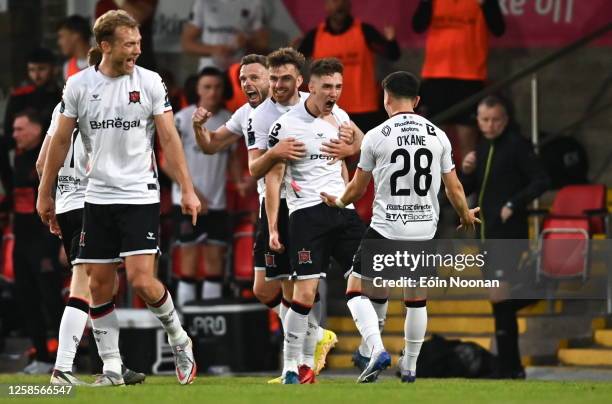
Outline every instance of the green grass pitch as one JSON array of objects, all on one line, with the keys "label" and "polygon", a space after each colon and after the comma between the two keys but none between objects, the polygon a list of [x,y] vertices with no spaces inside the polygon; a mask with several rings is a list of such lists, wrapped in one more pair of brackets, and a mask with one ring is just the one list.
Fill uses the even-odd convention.
[{"label": "green grass pitch", "polygon": [[352,404],[363,403],[412,403],[416,404],[435,403],[474,403],[522,403],[554,404],[576,403],[583,404],[612,402],[612,383],[598,382],[511,381],[496,381],[449,379],[421,379],[416,384],[402,385],[397,379],[385,378],[374,384],[357,385],[353,378],[323,375],[316,385],[293,386],[267,385],[264,377],[198,377],[192,386],[179,386],[174,377],[148,377],[144,385],[94,389],[86,387],[77,388],[71,398],[26,398],[8,397],[8,384],[44,384],[48,382],[48,376],[0,375],[0,403],[58,402],[95,404],[100,403],[168,403],[172,404],[205,403],[225,404],[238,403],[284,404],[291,403],[311,403],[315,404],[330,403]]}]

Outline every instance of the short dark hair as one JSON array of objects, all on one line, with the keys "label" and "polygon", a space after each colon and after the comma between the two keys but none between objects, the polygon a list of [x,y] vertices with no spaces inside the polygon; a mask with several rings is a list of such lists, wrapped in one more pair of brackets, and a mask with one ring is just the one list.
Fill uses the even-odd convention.
[{"label": "short dark hair", "polygon": [[72,15],[67,17],[60,22],[57,27],[57,31],[64,29],[78,33],[84,41],[86,41],[88,44],[92,36],[92,32],[89,20],[79,15]]},{"label": "short dark hair", "polygon": [[201,77],[208,76],[213,76],[217,77],[222,80],[224,80],[225,76],[223,72],[219,69],[215,67],[211,66],[207,66],[200,70],[198,74],[198,81]]},{"label": "short dark hair", "polygon": [[56,60],[55,56],[52,51],[46,48],[40,48],[36,49],[29,53],[26,59],[26,63],[38,63],[55,64]]},{"label": "short dark hair", "polygon": [[416,98],[419,94],[420,83],[417,77],[411,73],[406,71],[396,71],[386,76],[382,82],[382,88],[388,93],[397,98]]},{"label": "short dark hair", "polygon": [[303,54],[294,49],[290,47],[283,47],[285,48],[280,48],[274,51],[267,56],[268,64],[269,67],[279,67],[286,64],[293,64],[300,73],[305,63],[305,58]]},{"label": "short dark hair", "polygon": [[311,64],[310,69],[310,75],[320,77],[326,75],[332,75],[335,73],[343,74],[343,65],[341,61],[336,58],[333,57],[329,58],[324,58],[316,60]]},{"label": "short dark hair", "polygon": [[260,64],[265,67],[268,68],[268,58],[265,56],[257,54],[250,54],[243,56],[240,63],[240,67],[251,64]]},{"label": "short dark hair", "polygon": [[32,123],[38,124],[42,128],[44,125],[44,121],[40,113],[36,110],[34,108],[28,107],[15,114],[13,121],[14,122],[17,118],[24,117],[28,118],[28,120]]},{"label": "short dark hair", "polygon": [[488,108],[492,108],[497,106],[501,106],[507,114],[509,113],[509,109],[507,101],[502,98],[501,96],[495,95],[489,95],[485,97],[478,103],[478,106],[484,105],[488,107]]}]

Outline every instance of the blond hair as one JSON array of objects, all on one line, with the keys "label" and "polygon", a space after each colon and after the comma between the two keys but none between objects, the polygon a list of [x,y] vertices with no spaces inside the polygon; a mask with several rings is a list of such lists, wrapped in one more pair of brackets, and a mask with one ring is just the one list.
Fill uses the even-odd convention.
[{"label": "blond hair", "polygon": [[97,65],[101,62],[102,58],[102,52],[100,48],[96,46],[97,47],[92,47],[88,52],[88,65],[90,66]]},{"label": "blond hair", "polygon": [[97,46],[100,47],[102,41],[112,42],[114,38],[116,28],[121,27],[136,28],[140,27],[138,23],[130,14],[123,10],[110,10],[96,19],[93,29],[94,36]]}]

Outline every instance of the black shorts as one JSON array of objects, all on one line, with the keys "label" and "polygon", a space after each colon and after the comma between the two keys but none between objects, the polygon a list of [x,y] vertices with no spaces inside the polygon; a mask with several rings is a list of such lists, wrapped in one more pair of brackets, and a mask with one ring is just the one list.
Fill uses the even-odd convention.
[{"label": "black shorts", "polygon": [[363,235],[362,239],[359,244],[358,248],[355,254],[352,266],[346,274],[347,276],[351,274],[359,278],[369,279],[369,277],[363,275],[362,268],[362,261],[361,256],[363,245],[364,240],[385,240],[386,238],[369,226]]},{"label": "black shorts", "polygon": [[174,206],[175,237],[178,245],[190,245],[200,243],[207,243],[221,245],[227,245],[230,236],[229,221],[229,217],[227,211],[223,210],[210,210],[205,214],[198,216],[196,226],[192,226],[192,219],[191,215],[183,215],[179,206]]},{"label": "black shorts", "polygon": [[159,203],[143,205],[119,204],[103,205],[93,204],[85,202],[83,218],[83,227],[79,241],[79,253],[75,263],[105,263],[120,262],[123,257],[134,255],[153,254],[158,253],[160,207]]},{"label": "black shorts", "polygon": [[77,258],[79,247],[79,240],[82,229],[83,217],[83,208],[68,211],[57,215],[57,219],[62,235],[62,243],[67,258],[71,265]]},{"label": "black shorts", "polygon": [[330,257],[333,257],[345,272],[349,271],[355,254],[365,229],[365,225],[358,216],[354,209],[343,209],[333,208],[321,203],[311,207],[300,209],[292,213],[289,219],[290,257],[295,279],[309,279],[325,277],[330,261]]},{"label": "black shorts", "polygon": [[[421,100],[418,111],[424,114],[430,119],[454,105],[477,93],[484,88],[484,82],[477,80],[443,79],[424,79],[422,83],[420,92],[421,96]],[[453,124],[471,125],[475,124],[476,107],[475,105],[462,111],[443,121],[446,124]]]},{"label": "black shorts", "polygon": [[270,280],[290,278],[291,274],[291,268],[288,253],[290,241],[289,236],[289,230],[288,207],[285,199],[280,199],[278,218],[278,228],[280,240],[285,247],[285,251],[279,254],[271,250],[269,246],[269,232],[264,198],[261,203],[260,212],[257,228],[254,249],[254,254],[255,270],[265,270],[265,276],[266,280]]}]

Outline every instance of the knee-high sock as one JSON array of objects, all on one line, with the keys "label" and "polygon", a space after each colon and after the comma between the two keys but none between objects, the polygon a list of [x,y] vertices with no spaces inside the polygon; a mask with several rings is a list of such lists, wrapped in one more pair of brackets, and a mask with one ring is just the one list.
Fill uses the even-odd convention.
[{"label": "knee-high sock", "polygon": [[64,310],[60,324],[59,333],[59,343],[55,365],[55,369],[65,372],[72,370],[74,360],[81,338],[89,316],[89,303],[78,298],[70,297]]},{"label": "knee-high sock", "polygon": [[186,302],[191,301],[196,299],[197,281],[192,278],[188,278],[184,277],[184,278],[179,279],[176,292],[177,301],[176,305],[179,307],[183,307]]},{"label": "knee-high sock", "polygon": [[[267,307],[275,312],[280,318],[280,308],[282,296],[282,292],[279,291],[279,292],[276,297],[275,297],[271,300],[267,302],[263,302]],[[282,320],[281,318],[281,322],[282,324]]]},{"label": "knee-high sock", "polygon": [[321,310],[321,304],[317,294],[314,304],[308,316],[308,326],[303,346],[301,365],[304,364],[314,370],[315,360],[314,356],[318,339],[318,333]]},{"label": "knee-high sock", "polygon": [[161,299],[157,302],[148,306],[149,310],[159,319],[168,336],[168,341],[171,346],[181,345],[187,342],[188,337],[180,322],[180,320],[174,306],[172,298],[167,289],[166,289]]},{"label": "knee-high sock", "polygon": [[427,319],[426,300],[420,301],[409,301],[405,302],[406,308],[406,315],[404,327],[405,337],[405,346],[404,355],[406,367],[409,370],[415,372],[419,353],[425,337],[427,326]]},{"label": "knee-high sock", "polygon": [[384,350],[384,348],[379,328],[379,324],[377,315],[372,305],[370,299],[358,293],[350,293],[346,296],[348,300],[347,304],[350,310],[356,326],[367,346],[368,356],[369,357],[376,353]]},{"label": "knee-high sock", "polygon": [[114,303],[112,301],[101,305],[90,307],[90,313],[92,324],[94,337],[98,350],[99,355],[103,362],[103,372],[111,371],[117,374],[121,375],[122,360],[120,356],[118,343],[119,339],[119,325]]},{"label": "knee-high sock", "polygon": [[291,302],[282,297],[281,299],[281,303],[279,307],[279,317],[283,326],[283,333],[285,329],[285,324],[286,316],[288,312],[291,307]]},{"label": "knee-high sock", "polygon": [[293,301],[291,308],[286,315],[285,322],[286,327],[285,331],[284,348],[284,360],[283,375],[289,371],[298,372],[298,367],[301,354],[308,325],[308,318],[311,308],[298,302]]},{"label": "knee-high sock", "polygon": [[[388,305],[388,298],[379,298],[381,299],[374,298],[370,298],[373,307],[376,312],[378,319],[379,328],[381,335],[383,331],[387,313]],[[369,357],[370,353],[367,346],[366,341],[362,338],[359,348],[359,353],[363,356]]]}]

